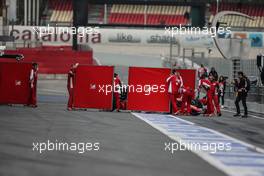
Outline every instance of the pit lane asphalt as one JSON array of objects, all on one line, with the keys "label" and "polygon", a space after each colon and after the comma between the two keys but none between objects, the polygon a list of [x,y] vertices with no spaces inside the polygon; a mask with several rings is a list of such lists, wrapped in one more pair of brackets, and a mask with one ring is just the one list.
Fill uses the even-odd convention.
[{"label": "pit lane asphalt", "polygon": [[[194,154],[188,151],[176,151],[174,154],[164,151],[164,142],[173,142],[169,138],[139,119],[129,113],[103,112],[88,110],[90,111],[66,111],[67,96],[65,86],[65,80],[56,81],[56,88],[50,89],[49,85],[54,84],[54,80],[44,80],[39,82],[39,107],[35,109],[19,106],[0,106],[0,175],[90,175],[94,176],[105,175],[181,175],[226,175],[215,168]],[[209,118],[200,116],[192,117],[179,117],[181,118],[215,130],[249,143],[263,148],[264,131],[263,130],[264,120],[254,118],[242,119],[232,117],[232,113],[227,112],[223,112],[223,117]],[[32,151],[33,146],[32,142],[46,142],[47,140],[63,142],[100,142],[100,151],[88,151],[83,154],[79,154],[73,151],[51,151],[40,154],[36,151]]]},{"label": "pit lane asphalt", "polygon": [[[164,142],[172,142],[169,138],[139,119],[129,113],[104,112],[92,111],[75,111],[69,112],[65,110],[67,98],[66,87],[66,81],[48,80],[43,80],[39,82],[38,94],[39,92],[39,107],[34,109],[17,106],[12,107],[6,106],[0,106],[0,175],[17,175],[21,176],[40,175],[63,175],[67,176],[73,175],[110,176],[123,175],[132,176],[147,176],[176,175],[200,176],[212,175],[217,176],[226,175],[215,168],[191,152],[185,151],[177,151],[173,154],[164,151]],[[179,117],[242,140],[252,144],[263,148],[264,135],[263,124],[263,120],[251,118],[245,119],[233,118],[232,113],[224,112],[222,117],[218,118],[192,117]],[[79,154],[75,152],[63,151],[46,152],[42,154],[32,150],[32,142],[44,142],[48,140],[58,140],[61,142],[100,142],[100,152],[92,151]],[[152,63],[153,67],[160,67],[160,62],[146,62],[146,66]],[[123,65],[129,66],[125,60]],[[121,58],[114,62],[120,62]],[[106,57],[104,62],[108,61]]]},{"label": "pit lane asphalt", "polygon": [[[75,175],[109,176],[114,175],[140,176],[181,175],[197,176],[212,175],[220,176],[225,175],[194,154],[188,151],[178,151],[172,154],[164,150],[164,142],[170,142],[170,139],[136,117],[129,113],[104,112],[92,111],[74,111],[70,112],[65,110],[65,103],[54,103],[52,99],[47,105],[47,101],[50,96],[40,95],[40,100],[39,107],[35,109],[19,106],[0,106],[0,171],[0,175],[38,176],[45,175],[62,175],[66,176]],[[32,150],[32,142],[46,142],[47,140],[65,142],[100,142],[100,151],[88,151],[83,154],[79,154],[73,151],[47,151],[41,154]],[[42,98],[46,102],[41,102]]]}]

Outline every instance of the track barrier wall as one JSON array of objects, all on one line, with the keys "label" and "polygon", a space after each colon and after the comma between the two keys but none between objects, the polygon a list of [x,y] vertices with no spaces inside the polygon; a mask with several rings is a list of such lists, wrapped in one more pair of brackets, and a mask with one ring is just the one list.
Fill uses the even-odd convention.
[{"label": "track barrier wall", "polygon": [[32,67],[32,63],[22,63],[4,62],[0,62],[0,104],[27,104],[30,94],[30,86],[29,82],[30,76],[30,72]]},{"label": "track barrier wall", "polygon": [[[72,47],[62,46],[57,47],[51,46],[53,47],[45,46],[44,47],[34,48],[26,48],[14,50],[6,50],[5,53],[8,54],[22,54],[24,55],[24,59],[19,62],[34,62],[38,63],[39,67],[39,73],[42,74],[66,74],[71,65],[75,63],[86,64],[94,65],[92,64],[94,64],[92,51],[75,51],[70,48]],[[0,62],[5,62],[11,60],[1,59]],[[16,62],[15,60],[12,62]]]}]

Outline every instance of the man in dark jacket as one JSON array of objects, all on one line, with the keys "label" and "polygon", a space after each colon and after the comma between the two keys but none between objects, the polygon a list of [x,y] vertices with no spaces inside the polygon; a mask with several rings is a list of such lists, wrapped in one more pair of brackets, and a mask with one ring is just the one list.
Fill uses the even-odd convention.
[{"label": "man in dark jacket", "polygon": [[248,113],[247,108],[246,100],[247,94],[247,78],[245,77],[243,72],[238,72],[238,82],[236,86],[237,92],[235,103],[236,108],[237,112],[234,116],[235,117],[241,116],[240,111],[239,101],[240,102],[242,99],[242,104],[244,108],[244,116],[243,114],[242,118],[247,118]]},{"label": "man in dark jacket", "polygon": [[214,80],[218,80],[218,74],[214,67],[212,67],[209,73],[209,75],[211,75],[216,79]]}]

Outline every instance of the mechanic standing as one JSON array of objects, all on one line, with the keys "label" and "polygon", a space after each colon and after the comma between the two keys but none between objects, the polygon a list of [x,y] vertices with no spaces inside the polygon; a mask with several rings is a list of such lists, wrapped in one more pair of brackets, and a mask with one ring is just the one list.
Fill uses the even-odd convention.
[{"label": "mechanic standing", "polygon": [[32,63],[32,68],[30,72],[30,78],[29,82],[30,86],[30,94],[29,98],[28,103],[27,105],[32,107],[35,108],[37,107],[37,94],[36,96],[37,88],[37,84],[38,74],[37,76],[38,68],[38,64],[36,63]]},{"label": "mechanic standing", "polygon": [[213,100],[212,100],[213,98],[210,90],[211,88],[211,82],[203,75],[199,81],[198,88],[198,92],[202,92],[201,91],[203,88],[206,92],[206,104],[207,106],[206,111],[204,115],[207,116],[211,116],[213,111]]},{"label": "mechanic standing", "polygon": [[219,89],[219,84],[215,77],[211,74],[209,75],[210,85],[211,83],[210,89],[211,90],[209,90],[212,97],[213,111],[212,113],[214,114],[215,110],[216,109],[218,117],[219,116],[221,116],[221,112],[220,107],[218,95]]},{"label": "mechanic standing", "polygon": [[177,105],[177,99],[180,95],[180,89],[183,85],[183,82],[181,77],[179,73],[174,68],[172,71],[172,74],[168,77],[166,81],[168,86],[168,92],[170,100],[172,104],[172,113],[177,114],[179,113]]},{"label": "mechanic standing", "polygon": [[116,107],[116,111],[119,112],[120,112],[120,98],[121,90],[120,90],[122,86],[121,80],[120,79],[117,73],[114,73],[114,95]]},{"label": "mechanic standing", "polygon": [[69,95],[68,104],[68,108],[66,108],[70,111],[72,110],[73,106],[73,97],[74,89],[74,85],[76,70],[79,64],[77,62],[75,65],[74,63],[71,67],[70,71],[68,72],[67,87]]},{"label": "mechanic standing", "polygon": [[224,100],[226,85],[226,81],[224,77],[224,76],[221,75],[219,78],[219,82],[218,80],[219,84],[218,98],[219,104],[220,102],[221,100],[221,108],[224,108]]},{"label": "mechanic standing", "polygon": [[247,84],[250,84],[248,80],[242,71],[238,72],[238,83],[236,84],[236,88],[237,92],[236,97],[235,104],[237,112],[234,116],[235,117],[239,117],[241,116],[239,102],[242,101],[242,104],[244,108],[244,116],[243,114],[242,118],[247,118],[248,114],[247,105],[246,103],[247,93],[249,89],[248,87],[251,86]]}]

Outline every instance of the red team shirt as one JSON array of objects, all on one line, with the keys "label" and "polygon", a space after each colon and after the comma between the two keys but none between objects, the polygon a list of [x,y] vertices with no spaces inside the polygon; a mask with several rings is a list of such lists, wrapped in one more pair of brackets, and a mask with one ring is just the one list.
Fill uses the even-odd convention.
[{"label": "red team shirt", "polygon": [[174,94],[178,94],[179,87],[180,89],[183,85],[182,77],[180,76],[177,77],[176,75],[171,75],[168,79],[167,77],[168,89],[168,93]]}]

